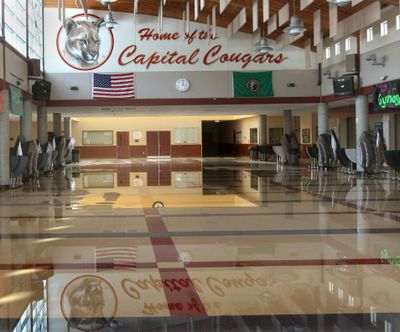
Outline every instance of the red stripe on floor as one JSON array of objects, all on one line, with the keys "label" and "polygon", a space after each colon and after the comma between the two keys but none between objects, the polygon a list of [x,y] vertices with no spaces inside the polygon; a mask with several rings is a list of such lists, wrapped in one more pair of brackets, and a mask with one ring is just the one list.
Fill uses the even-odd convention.
[{"label": "red stripe on floor", "polygon": [[[185,268],[175,269],[173,272],[160,268],[159,271],[164,287],[164,291],[171,317],[181,317],[208,316],[205,308],[198,294],[188,273]],[[157,262],[179,262],[179,254],[171,237],[165,237],[161,238],[150,238]],[[144,209],[145,217],[149,232],[169,232],[160,215],[154,215],[159,212],[155,209]],[[146,216],[147,212],[151,216]]]}]

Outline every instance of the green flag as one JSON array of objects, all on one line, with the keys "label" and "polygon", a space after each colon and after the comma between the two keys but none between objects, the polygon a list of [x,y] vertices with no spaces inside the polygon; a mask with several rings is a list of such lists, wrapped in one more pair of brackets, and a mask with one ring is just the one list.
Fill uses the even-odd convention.
[{"label": "green flag", "polygon": [[272,72],[233,72],[234,88],[234,97],[260,97],[273,96]]}]

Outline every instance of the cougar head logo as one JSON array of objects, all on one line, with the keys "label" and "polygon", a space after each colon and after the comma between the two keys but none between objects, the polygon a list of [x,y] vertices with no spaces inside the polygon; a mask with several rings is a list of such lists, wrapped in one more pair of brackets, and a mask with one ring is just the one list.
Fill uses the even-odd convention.
[{"label": "cougar head logo", "polygon": [[81,67],[92,67],[96,65],[98,60],[101,41],[99,33],[100,26],[104,19],[100,17],[96,22],[79,21],[75,21],[71,18],[67,18],[64,23],[64,29],[66,33],[66,39],[65,43],[64,54],[67,58],[67,59]]}]

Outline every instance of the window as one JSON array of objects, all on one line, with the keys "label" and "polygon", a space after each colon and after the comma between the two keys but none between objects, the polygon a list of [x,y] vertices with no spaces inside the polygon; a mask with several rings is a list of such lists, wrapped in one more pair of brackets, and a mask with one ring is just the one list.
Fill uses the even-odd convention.
[{"label": "window", "polygon": [[27,40],[26,27],[26,0],[4,0],[4,14],[5,36],[5,40],[18,51],[23,55],[26,56],[26,44]]},{"label": "window", "polygon": [[373,41],[373,28],[371,27],[367,29],[367,42],[369,42]]},{"label": "window", "polygon": [[101,173],[97,174],[84,174],[83,177],[83,188],[113,188],[114,186],[114,174],[112,173]]},{"label": "window", "polygon": [[199,141],[198,128],[176,128],[175,131],[175,144],[198,144]]},{"label": "window", "polygon": [[330,47],[327,47],[325,50],[325,57],[326,59],[330,59],[331,57],[331,51]]},{"label": "window", "polygon": [[43,69],[43,31],[42,27],[43,23],[42,12],[42,0],[28,0],[28,47],[28,57],[34,59],[41,59],[41,69]]},{"label": "window", "polygon": [[346,38],[345,41],[345,51],[347,51],[351,50],[351,38]]},{"label": "window", "polygon": [[386,21],[382,21],[380,25],[380,29],[381,37],[386,36],[388,33],[388,22]]},{"label": "window", "polygon": [[396,30],[400,30],[400,15],[397,15],[396,18]]},{"label": "window", "polygon": [[341,51],[340,42],[337,42],[335,45],[335,55],[339,55]]},{"label": "window", "polygon": [[82,139],[83,145],[112,145],[113,143],[113,131],[83,131],[82,134]]},{"label": "window", "polygon": [[258,139],[257,138],[257,128],[250,128],[250,143],[253,144],[257,144]]}]

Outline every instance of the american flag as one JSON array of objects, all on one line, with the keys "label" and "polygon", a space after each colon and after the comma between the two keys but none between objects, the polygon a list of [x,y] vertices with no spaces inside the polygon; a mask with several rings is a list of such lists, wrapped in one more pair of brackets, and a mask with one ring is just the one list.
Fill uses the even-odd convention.
[{"label": "american flag", "polygon": [[96,264],[97,270],[105,270],[122,269],[135,270],[137,266],[136,261],[136,253],[137,249],[135,245],[135,247],[103,247],[97,248],[95,253],[96,257]]},{"label": "american flag", "polygon": [[134,75],[133,73],[115,74],[99,74],[93,73],[93,84],[92,95],[93,99],[111,99],[118,98],[120,99],[135,98],[135,92]]}]

